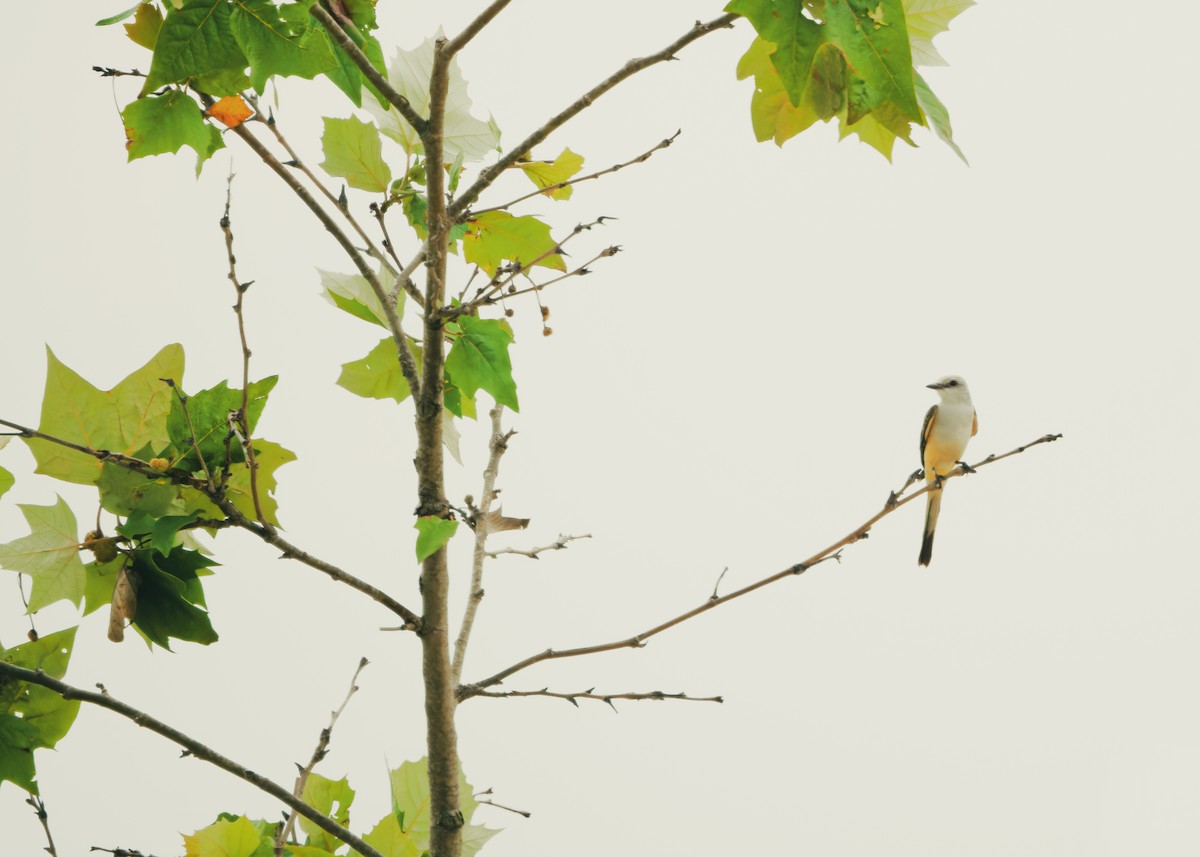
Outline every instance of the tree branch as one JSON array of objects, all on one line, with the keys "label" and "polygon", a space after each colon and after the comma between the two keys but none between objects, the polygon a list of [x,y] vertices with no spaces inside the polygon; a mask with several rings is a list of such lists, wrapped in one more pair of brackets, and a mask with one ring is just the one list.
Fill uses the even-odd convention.
[{"label": "tree branch", "polygon": [[33,808],[43,828],[48,844],[44,850],[49,853],[52,857],[57,857],[57,852],[48,822],[48,813],[44,801],[40,795],[32,795],[24,801]]},{"label": "tree branch", "polygon": [[569,542],[576,540],[592,538],[591,534],[575,535],[560,534],[557,540],[553,544],[527,549],[506,548],[484,554],[489,558],[493,558],[503,555],[515,555],[524,556],[535,560],[539,559],[540,554],[549,551],[565,550]]},{"label": "tree branch", "polygon": [[[698,606],[630,638],[597,645],[561,650],[548,649],[525,659],[481,681],[457,688],[460,701],[479,695],[487,688],[500,683],[509,676],[543,661],[594,654],[625,648],[642,648],[646,640],[716,607],[780,580],[803,573],[816,564],[835,555],[844,547],[865,538],[873,525],[929,490],[927,486],[902,499],[896,499],[892,493],[881,510],[841,539],[805,560],[750,584],[727,595],[709,599]],[[970,466],[971,471],[1021,453],[1034,446],[1060,439],[1062,434],[1048,434],[1002,455],[990,455],[977,464]],[[942,481],[963,475],[966,471],[961,466],[942,477]]]},{"label": "tree branch", "polygon": [[630,60],[620,69],[592,88],[533,132],[491,166],[484,169],[477,180],[454,201],[449,210],[450,216],[457,220],[466,212],[469,207],[501,174],[543,141],[555,130],[588,107],[598,98],[629,77],[658,63],[675,58],[675,53],[692,42],[716,30],[730,27],[740,15],[728,13],[706,23],[698,22],[685,34],[658,52],[645,57]]},{"label": "tree branch", "polygon": [[[308,779],[317,764],[325,758],[334,726],[358,688],[356,684],[358,677],[368,663],[365,657],[360,660],[353,675],[350,688],[340,707],[332,712],[329,724],[321,731],[318,742],[308,764],[300,770],[292,794],[296,799],[301,800]],[[283,857],[285,845],[292,834],[297,813],[293,809],[288,815],[284,824],[280,825],[275,842],[275,857]]]},{"label": "tree branch", "polygon": [[479,15],[455,38],[447,42],[443,49],[444,54],[448,59],[454,56],[507,6],[511,0],[495,0]]},{"label": "tree branch", "polygon": [[378,851],[367,844],[352,832],[303,802],[274,782],[219,753],[182,732],[131,706],[115,699],[110,694],[87,691],[65,683],[46,674],[40,670],[30,670],[0,661],[0,674],[15,680],[41,685],[57,693],[64,699],[86,702],[112,711],[184,748],[185,754],[207,762],[243,780],[277,799],[327,832],[347,843],[364,857],[384,857]]},{"label": "tree branch", "polygon": [[566,700],[577,707],[580,699],[603,701],[616,711],[613,700],[650,700],[659,701],[670,700],[724,703],[723,696],[701,697],[690,696],[685,693],[666,693],[661,691],[641,692],[629,692],[610,694],[596,694],[593,688],[586,691],[567,693],[552,692],[544,688],[540,690],[526,691],[480,691],[474,696],[493,698],[547,697]]},{"label": "tree branch", "polygon": [[371,83],[420,135],[424,135],[428,128],[428,120],[421,116],[412,106],[408,99],[396,90],[351,39],[337,19],[319,4],[314,4],[309,10],[310,14],[323,25],[331,37]]}]

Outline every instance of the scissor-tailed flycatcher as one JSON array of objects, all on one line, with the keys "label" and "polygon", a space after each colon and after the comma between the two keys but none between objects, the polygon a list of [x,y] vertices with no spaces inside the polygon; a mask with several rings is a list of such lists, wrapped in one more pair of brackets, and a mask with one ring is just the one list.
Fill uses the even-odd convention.
[{"label": "scissor-tailed flycatcher", "polygon": [[941,401],[930,408],[925,417],[920,443],[921,457],[926,480],[931,485],[927,495],[927,512],[918,564],[926,567],[930,562],[934,535],[942,497],[941,477],[949,473],[959,462],[971,437],[976,434],[978,427],[977,417],[965,380],[958,376],[946,376],[927,386],[937,391]]}]

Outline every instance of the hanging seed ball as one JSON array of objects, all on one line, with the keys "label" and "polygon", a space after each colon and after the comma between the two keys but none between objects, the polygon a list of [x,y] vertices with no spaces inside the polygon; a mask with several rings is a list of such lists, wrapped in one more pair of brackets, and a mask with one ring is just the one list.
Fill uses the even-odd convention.
[{"label": "hanging seed ball", "polygon": [[541,314],[544,319],[548,319],[550,315],[550,309],[546,306],[541,306]]},{"label": "hanging seed ball", "polygon": [[504,312],[505,316],[510,318],[514,316],[514,311],[510,308],[506,308]]},{"label": "hanging seed ball", "polygon": [[543,329],[543,335],[548,336],[552,335],[553,329],[546,325]]}]

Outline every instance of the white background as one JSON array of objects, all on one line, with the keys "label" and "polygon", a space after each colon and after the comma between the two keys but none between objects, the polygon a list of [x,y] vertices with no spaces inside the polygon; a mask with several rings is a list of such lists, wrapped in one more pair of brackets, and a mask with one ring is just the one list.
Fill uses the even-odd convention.
[{"label": "white background", "polygon": [[[495,544],[545,545],[562,532],[595,536],[538,562],[508,556],[491,564],[466,678],[479,678],[538,651],[625,638],[703,601],[726,565],[725,592],[797,562],[863,522],[917,464],[917,433],[938,375],[965,375],[981,417],[970,460],[1059,431],[1065,438],[950,484],[932,568],[916,568],[921,513],[915,504],[888,518],[844,557],[677,627],[640,649],[536,666],[505,687],[724,694],[726,703],[567,704],[552,700],[472,700],[460,710],[461,753],[470,782],[534,817],[481,808],[475,820],[506,828],[483,852],[490,857],[545,854],[1102,855],[1198,853],[1200,590],[1194,544],[1196,466],[1195,111],[1187,93],[1198,13],[1193,1],[1079,6],[1010,0],[968,10],[937,43],[952,65],[926,75],[949,108],[970,168],[923,130],[918,151],[899,144],[894,163],[822,126],[779,148],[754,143],[748,120],[750,84],[733,78],[750,27],[713,34],[600,100],[536,154],[551,157],[568,144],[595,169],[630,158],[681,127],[678,143],[644,164],[578,188],[572,202],[527,204],[562,229],[602,214],[620,218],[570,247],[579,261],[609,242],[625,251],[546,295],[555,335],[543,338],[533,303],[517,304],[513,355],[522,407],[501,478],[506,511],[534,517],[529,532],[496,537]],[[281,518],[292,540],[415,605],[411,407],[355,398],[334,385],[341,363],[365,355],[380,334],[322,302],[314,267],[352,271],[331,239],[236,138],[193,180],[190,153],[126,163],[113,89],[90,65],[148,66],[148,54],[93,21],[122,4],[13,5],[1,65],[6,107],[0,415],[36,423],[44,378],[44,345],[105,390],[172,340],[187,347],[189,390],[241,376],[219,219],[230,155],[237,173],[233,215],[256,376],[281,373],[260,431],[300,454],[281,474]],[[289,787],[363,655],[371,659],[320,772],[353,780],[353,827],[365,832],[387,811],[385,766],[423,755],[418,646],[413,636],[376,631],[394,619],[377,605],[235,532],[215,541],[222,568],[205,583],[219,644],[150,653],[135,636],[119,647],[106,641],[104,613],[84,619],[67,679],[107,689]],[[61,857],[121,846],[164,857],[223,810],[276,819],[276,802],[108,712],[86,707],[57,751],[39,751],[36,764]],[[699,2],[571,4],[519,0],[461,56],[478,115],[494,114],[509,146],[626,60],[661,48],[719,5]],[[311,164],[320,162],[320,115],[349,116],[349,103],[329,85],[287,80],[280,88],[279,125]],[[0,506],[0,542],[26,534],[16,502],[47,504],[61,491],[87,530],[95,493],[33,476],[30,455],[14,442],[0,456],[19,481]],[[383,44],[413,47],[441,23],[453,33],[481,6],[410,3],[381,9]],[[41,854],[42,832],[16,787],[0,787],[5,854]],[[450,467],[450,497],[478,494],[486,431],[464,429],[465,468]],[[15,646],[27,629],[12,572],[0,577],[0,641]],[[43,635],[78,620],[64,602],[35,617]],[[455,598],[464,598],[468,541],[454,543]],[[516,177],[484,200],[496,205],[521,186]],[[122,106],[138,89],[127,78],[114,87]]]}]

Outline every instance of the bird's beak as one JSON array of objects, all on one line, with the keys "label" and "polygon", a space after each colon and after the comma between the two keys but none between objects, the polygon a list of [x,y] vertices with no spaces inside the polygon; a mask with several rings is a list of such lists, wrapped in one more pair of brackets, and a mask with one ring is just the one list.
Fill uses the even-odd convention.
[{"label": "bird's beak", "polygon": [[928,389],[938,390],[943,389],[947,386],[944,384],[935,382],[931,384],[926,385]]}]

